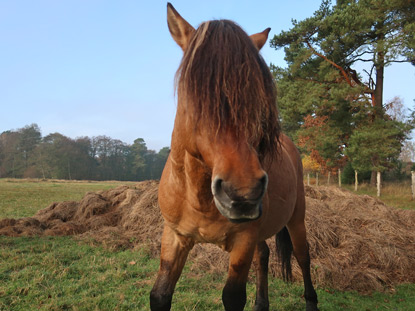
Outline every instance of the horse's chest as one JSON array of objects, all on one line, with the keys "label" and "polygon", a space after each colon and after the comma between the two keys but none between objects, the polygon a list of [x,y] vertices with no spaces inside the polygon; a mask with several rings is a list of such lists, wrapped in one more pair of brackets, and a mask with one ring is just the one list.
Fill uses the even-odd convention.
[{"label": "horse's chest", "polygon": [[198,242],[202,243],[206,242],[208,243],[212,243],[216,244],[220,246],[225,245],[227,240],[227,233],[218,231],[218,230],[213,231],[205,228],[200,228],[199,227],[197,237],[198,235]]},{"label": "horse's chest", "polygon": [[180,234],[187,237],[191,238],[194,242],[199,243],[211,243],[215,244],[224,249],[226,249],[231,232],[220,223],[195,221],[194,219],[189,218],[186,220],[182,220],[176,227],[176,231]]}]

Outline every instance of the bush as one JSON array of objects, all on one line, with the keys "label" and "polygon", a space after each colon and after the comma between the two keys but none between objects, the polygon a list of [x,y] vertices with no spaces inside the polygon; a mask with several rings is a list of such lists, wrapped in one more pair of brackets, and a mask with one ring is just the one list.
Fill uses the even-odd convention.
[{"label": "bush", "polygon": [[[342,174],[342,183],[347,184],[353,184],[355,181],[355,171],[350,162],[349,161],[343,169]],[[363,172],[358,172],[358,179],[359,183],[360,183],[364,181],[370,181],[371,175],[371,171],[365,171]]]},{"label": "bush", "polygon": [[[395,160],[397,161],[393,163],[393,168],[392,168],[385,172],[384,176],[384,180],[387,181],[396,182],[400,182],[410,178],[410,168],[409,170],[410,163],[406,163],[399,160]],[[413,169],[413,164],[411,169],[412,171]]]}]

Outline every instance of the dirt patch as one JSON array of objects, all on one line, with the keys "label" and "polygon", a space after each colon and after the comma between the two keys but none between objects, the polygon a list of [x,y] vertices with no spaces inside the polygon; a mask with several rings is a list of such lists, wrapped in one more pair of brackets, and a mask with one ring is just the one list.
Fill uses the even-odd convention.
[{"label": "dirt patch", "polygon": [[[343,290],[356,290],[360,292],[370,292],[374,290],[382,290],[400,283],[415,283],[415,211],[399,210],[387,206],[381,201],[368,196],[359,196],[344,190],[333,187],[306,187],[307,213],[306,219],[312,264],[313,278],[318,285]],[[134,186],[123,186],[110,190],[87,194],[80,202],[73,201],[54,203],[37,213],[33,218],[5,219],[0,220],[0,235],[15,236],[76,235],[83,239],[91,239],[111,248],[148,247],[154,256],[158,256],[163,223],[157,202],[158,183],[154,181],[140,182]],[[195,246],[190,255],[189,264],[193,271],[226,272],[228,255],[213,245],[204,244]],[[273,275],[280,276],[279,265],[275,257],[275,243],[271,238],[268,242],[271,249],[270,271]],[[294,277],[300,281],[301,275],[299,267],[294,263]]]}]

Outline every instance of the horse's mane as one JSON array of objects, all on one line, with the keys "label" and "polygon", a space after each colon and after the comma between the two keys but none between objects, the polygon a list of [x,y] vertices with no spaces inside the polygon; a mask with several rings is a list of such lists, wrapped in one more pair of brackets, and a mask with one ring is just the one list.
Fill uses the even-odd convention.
[{"label": "horse's mane", "polygon": [[280,131],[276,101],[276,89],[274,81],[268,67],[249,37],[238,25],[231,21],[225,20],[216,20],[202,23],[197,30],[184,54],[182,61],[176,76],[176,83],[178,87],[179,99],[185,102],[188,109],[194,117],[194,125],[204,121],[204,126],[209,126],[218,135],[225,129],[231,129],[237,135],[244,135],[257,150],[262,158],[268,155],[274,156],[277,151],[278,136]]}]

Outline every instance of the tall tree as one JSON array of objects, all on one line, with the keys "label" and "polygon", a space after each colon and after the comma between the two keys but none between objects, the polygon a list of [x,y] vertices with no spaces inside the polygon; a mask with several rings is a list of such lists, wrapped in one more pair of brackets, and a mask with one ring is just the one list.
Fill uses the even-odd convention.
[{"label": "tall tree", "polygon": [[124,176],[127,169],[127,159],[130,149],[128,145],[123,142],[119,140],[113,139],[107,136],[98,136],[91,139],[91,154],[93,158],[95,158],[98,164],[97,173],[98,175],[96,177],[101,180],[119,179],[121,180],[126,179]]},{"label": "tall tree", "polygon": [[305,154],[309,155],[311,161],[318,162],[321,172],[326,173],[336,172],[340,168],[344,166],[345,158],[343,155],[342,140],[341,141],[342,134],[337,126],[333,125],[334,121],[329,120],[327,116],[309,116],[305,117],[305,121],[298,133],[298,146],[303,150]]},{"label": "tall tree", "polygon": [[[374,129],[389,129],[393,134],[396,127],[391,124],[387,126],[379,125],[390,120],[389,116],[385,116],[385,110],[383,102],[383,88],[384,68],[394,62],[412,62],[415,66],[415,6],[413,0],[340,0],[333,6],[330,1],[324,1],[313,16],[300,22],[294,20],[292,29],[283,32],[272,39],[271,45],[277,49],[284,46],[289,69],[273,68],[279,83],[280,96],[279,100],[283,123],[287,121],[294,136],[302,133],[297,130],[303,127],[305,118],[317,118],[327,117],[327,126],[332,130],[322,133],[337,132],[339,144],[334,144],[339,151],[349,145],[350,139],[355,132],[360,130],[364,132],[373,123]],[[368,64],[368,70],[356,71],[363,64]],[[395,133],[398,140],[406,133]],[[404,126],[398,126],[402,130],[408,130]]]},{"label": "tall tree", "polygon": [[23,159],[25,171],[29,169],[29,167],[34,165],[34,158],[35,158],[33,153],[35,149],[41,141],[41,134],[39,126],[36,124],[31,124],[30,126],[26,126],[18,130],[19,134],[20,134],[19,139],[18,147],[21,155]]},{"label": "tall tree", "polygon": [[147,158],[148,150],[145,142],[143,138],[137,138],[131,147],[131,155],[130,153],[131,160],[130,160],[132,172],[133,172],[134,180],[143,180],[148,179],[146,165],[148,162]]},{"label": "tall tree", "polygon": [[153,173],[154,179],[159,179],[161,176],[166,162],[170,152],[170,148],[169,147],[165,147],[161,149],[160,149],[156,156],[154,172]]},{"label": "tall tree", "polygon": [[98,166],[98,162],[96,157],[94,157],[92,150],[92,142],[89,137],[85,136],[86,137],[78,137],[73,141],[73,145],[76,150],[76,163],[73,164],[76,166],[76,174],[75,179],[96,179]]},{"label": "tall tree", "polygon": [[[365,94],[369,95],[373,107],[382,112],[383,100],[384,67],[394,62],[412,62],[415,66],[415,0],[339,0],[336,5],[332,6],[330,1],[323,0],[320,9],[315,12],[313,17],[308,18],[301,22],[293,21],[293,28],[288,31],[284,31],[272,39],[271,45],[277,49],[286,46],[287,60],[292,66],[301,67],[303,63],[313,59],[318,58],[331,67],[335,68],[339,74],[332,79],[345,81],[350,87],[360,86]],[[357,73],[356,66],[362,62],[369,64],[370,70],[363,70],[368,77],[364,80],[362,75]]]},{"label": "tall tree", "polygon": [[0,137],[1,152],[0,161],[0,171],[2,171],[2,175],[9,177],[26,177],[31,168],[34,164],[35,158],[34,151],[40,142],[41,140],[41,133],[37,124],[32,124],[19,129],[15,131],[7,131],[2,133]]},{"label": "tall tree", "polygon": [[399,157],[403,141],[408,130],[403,122],[393,121],[386,122],[381,119],[377,119],[369,125],[363,126],[354,132],[350,138],[350,146],[347,148],[346,153],[351,160],[352,166],[355,170],[362,172],[371,170],[373,172],[382,172],[393,166],[397,162],[393,161]]},{"label": "tall tree", "polygon": [[15,131],[4,131],[0,136],[0,141],[2,156],[1,154],[0,170],[2,177],[12,177],[14,178],[23,176],[23,166],[19,156],[18,146],[19,138],[20,134]]},{"label": "tall tree", "polygon": [[52,133],[43,138],[43,141],[38,150],[38,165],[42,170],[42,175],[47,178],[68,179],[76,179],[76,164],[78,160],[76,156],[76,152],[73,147],[74,143],[73,140],[59,133]]}]

